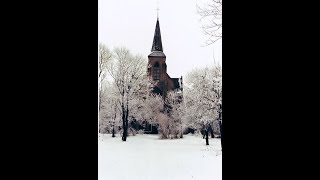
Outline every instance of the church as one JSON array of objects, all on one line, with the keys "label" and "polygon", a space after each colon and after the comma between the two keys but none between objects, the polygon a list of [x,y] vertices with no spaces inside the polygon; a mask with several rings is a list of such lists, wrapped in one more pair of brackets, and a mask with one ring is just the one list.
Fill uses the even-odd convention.
[{"label": "church", "polygon": [[[161,95],[164,99],[166,97],[168,92],[170,91],[174,91],[178,93],[182,93],[180,97],[182,98],[183,86],[182,75],[181,78],[172,78],[168,75],[167,70],[166,60],[166,56],[163,51],[159,21],[159,17],[157,19],[154,36],[152,45],[151,52],[148,56],[148,67],[147,71],[149,78],[150,78],[156,83],[154,89],[153,88],[153,93]],[[157,134],[158,133],[157,128],[157,124],[151,124],[147,123],[145,127],[145,133]]]},{"label": "church", "polygon": [[167,73],[166,56],[163,51],[159,21],[158,17],[157,19],[154,36],[152,45],[151,52],[148,56],[148,73],[149,77],[153,79],[156,83],[156,87],[154,89],[154,93],[160,94],[164,99],[169,91],[183,92],[183,88],[182,75],[181,78],[171,78]]}]

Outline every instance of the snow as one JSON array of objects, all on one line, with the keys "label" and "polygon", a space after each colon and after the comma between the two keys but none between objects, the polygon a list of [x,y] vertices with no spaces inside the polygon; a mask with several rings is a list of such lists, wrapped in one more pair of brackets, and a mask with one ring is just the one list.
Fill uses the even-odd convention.
[{"label": "snow", "polygon": [[113,139],[110,134],[99,134],[98,145],[98,179],[101,180],[190,180],[201,180],[205,179],[220,180],[222,179],[222,154],[220,142],[220,139],[214,138],[209,139],[210,146],[205,146],[205,140],[201,137],[190,135],[184,135],[184,138],[180,139],[170,139],[162,140],[158,138],[158,135],[143,135],[129,136],[126,142],[123,142],[119,134]]}]

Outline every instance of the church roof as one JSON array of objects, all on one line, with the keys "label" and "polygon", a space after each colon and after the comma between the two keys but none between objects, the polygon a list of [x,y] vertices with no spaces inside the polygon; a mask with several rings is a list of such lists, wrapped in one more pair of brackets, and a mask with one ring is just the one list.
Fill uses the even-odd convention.
[{"label": "church roof", "polygon": [[161,51],[155,51],[151,52],[148,56],[149,57],[166,57],[166,55]]}]

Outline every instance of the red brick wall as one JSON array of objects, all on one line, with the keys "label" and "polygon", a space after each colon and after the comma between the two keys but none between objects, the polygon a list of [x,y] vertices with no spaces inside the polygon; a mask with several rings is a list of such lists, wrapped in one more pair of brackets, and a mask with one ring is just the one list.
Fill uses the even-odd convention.
[{"label": "red brick wall", "polygon": [[160,70],[160,77],[159,84],[162,83],[163,83],[163,87],[162,89],[159,85],[158,87],[162,90],[164,94],[162,95],[166,96],[167,92],[174,89],[174,85],[170,77],[167,73],[166,62],[165,63],[166,59],[165,57],[149,57],[149,63],[151,66],[150,65],[149,75],[152,79],[153,77],[153,67],[156,62],[160,63],[159,64]]}]

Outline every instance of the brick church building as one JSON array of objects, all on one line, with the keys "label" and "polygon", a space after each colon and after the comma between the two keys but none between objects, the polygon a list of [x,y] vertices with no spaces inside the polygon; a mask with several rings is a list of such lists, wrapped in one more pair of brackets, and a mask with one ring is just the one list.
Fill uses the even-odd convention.
[{"label": "brick church building", "polygon": [[181,78],[171,78],[167,73],[166,56],[163,51],[161,36],[159,21],[158,17],[157,19],[156,26],[152,45],[151,52],[148,56],[148,73],[151,78],[155,81],[157,82],[155,87],[154,90],[155,93],[160,94],[165,98],[168,92],[171,91],[183,92],[183,88],[182,75]]},{"label": "brick church building", "polygon": [[[182,76],[180,77],[182,78],[171,78],[167,73],[166,56],[163,51],[159,21],[158,17],[157,19],[153,41],[152,45],[151,52],[148,56],[148,69],[147,69],[149,77],[154,81],[156,82],[156,85],[153,90],[154,93],[159,94],[164,98],[166,97],[168,92],[170,91],[174,91],[181,94],[180,98],[182,98],[183,85]],[[156,123],[146,123],[145,128],[145,133],[157,134],[158,132]]]}]

